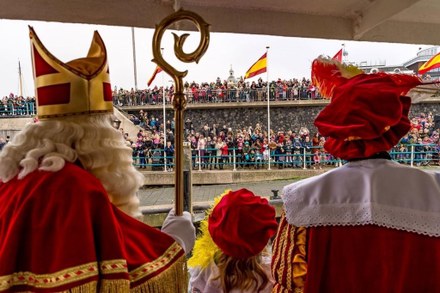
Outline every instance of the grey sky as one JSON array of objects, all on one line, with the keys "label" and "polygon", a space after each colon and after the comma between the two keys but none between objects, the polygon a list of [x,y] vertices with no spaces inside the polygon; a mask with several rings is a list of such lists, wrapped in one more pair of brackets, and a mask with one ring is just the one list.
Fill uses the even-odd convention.
[{"label": "grey sky", "polygon": [[[311,61],[321,54],[333,56],[345,44],[349,61],[360,62],[365,61],[374,63],[384,61],[389,65],[398,65],[415,56],[419,47],[426,48],[426,45],[395,44],[296,38],[279,37],[256,35],[228,34],[212,33],[210,44],[207,52],[198,65],[179,63],[172,53],[173,44],[171,34],[167,33],[163,42],[165,59],[181,70],[188,69],[187,81],[214,81],[217,77],[227,79],[231,64],[236,77],[243,76],[246,71],[266,50],[266,46],[270,46],[268,58],[269,79],[309,78]],[[28,25],[32,25],[45,46],[59,59],[66,62],[86,55],[94,30],[98,30],[107,47],[112,85],[128,89],[134,86],[131,28],[45,22],[0,20],[0,34],[3,41],[0,47],[0,96],[18,92],[18,63],[20,59],[24,81],[24,93],[32,96],[34,91],[28,32]],[[156,65],[152,61],[151,43],[154,30],[135,28],[138,83],[138,88],[146,88],[146,84]],[[200,36],[192,31],[184,50],[189,51],[197,46]],[[157,76],[152,86],[167,83],[171,79],[162,73]],[[266,79],[266,73],[251,79]]]}]

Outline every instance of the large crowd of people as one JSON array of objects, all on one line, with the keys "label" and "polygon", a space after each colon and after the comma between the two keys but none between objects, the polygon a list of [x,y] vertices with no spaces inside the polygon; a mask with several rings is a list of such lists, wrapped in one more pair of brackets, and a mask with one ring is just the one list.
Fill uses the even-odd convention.
[{"label": "large crowd of people", "polygon": [[[292,126],[283,131],[271,130],[270,135],[259,123],[238,129],[231,125],[206,124],[200,129],[195,129],[189,118],[185,123],[185,135],[192,148],[193,169],[214,169],[267,168],[269,164],[279,168],[321,168],[325,165],[339,165],[340,161],[328,154],[324,148],[325,138],[303,126]],[[134,139],[126,136],[127,142],[132,146],[136,166],[140,168],[150,168],[154,170],[172,169],[172,158],[174,154],[174,122],[171,118],[166,123],[165,131],[162,121],[141,110],[138,115],[131,115],[132,122],[142,128]],[[419,165],[437,163],[439,150],[439,129],[435,128],[433,113],[422,113],[412,118],[412,129],[392,151],[393,159],[405,163],[412,163]],[[229,83],[218,78],[215,82],[185,83],[185,92],[189,103],[248,102],[267,101],[267,83],[260,79],[250,82],[240,79],[235,83]],[[166,103],[171,103],[174,87],[156,87],[143,90],[134,90],[114,89],[113,101],[116,106],[131,106],[163,103],[163,96]],[[275,101],[322,98],[307,78],[275,81],[270,82],[269,98]],[[11,94],[0,99],[0,115],[7,116],[36,115],[35,98]],[[8,138],[0,137],[0,150]]]},{"label": "large crowd of people", "polygon": [[[251,82],[240,79],[235,83],[217,78],[216,82],[204,82],[200,83],[192,82],[186,82],[184,86],[184,92],[186,95],[189,103],[210,103],[233,102],[250,102],[267,101],[268,84],[260,78],[256,81]],[[135,106],[157,104],[162,104],[164,96],[167,104],[171,103],[172,96],[174,92],[174,87],[172,86],[156,86],[150,89],[138,90],[133,89],[129,90],[119,89],[115,89],[113,93],[114,104],[118,106]],[[321,98],[315,87],[311,84],[310,80],[305,78],[299,79],[294,79],[287,80],[277,79],[269,83],[269,94],[270,100],[276,101],[317,99]]]},{"label": "large crowd of people", "polygon": [[[210,170],[214,169],[254,169],[267,168],[269,163],[276,168],[321,168],[325,166],[335,166],[341,163],[323,148],[326,138],[316,133],[312,133],[305,127],[291,128],[286,131],[277,131],[271,130],[270,137],[265,129],[259,123],[255,125],[236,129],[230,125],[206,124],[200,129],[195,129],[191,120],[187,119],[185,123],[185,138],[191,144],[193,168]],[[173,119],[167,120],[165,133],[162,121],[141,110],[138,115],[131,115],[132,122],[142,128],[133,139],[121,129],[126,141],[133,149],[134,164],[141,169],[163,170],[166,165],[167,170],[173,170],[174,140],[175,123]],[[411,119],[412,128],[393,149],[391,153],[393,159],[402,163],[412,163],[417,166],[439,163],[440,143],[439,139],[440,131],[435,125],[432,113],[421,113]],[[0,137],[0,151],[9,140],[9,137]]]},{"label": "large crowd of people", "polygon": [[[339,165],[341,161],[330,154],[323,148],[326,138],[317,133],[313,133],[305,127],[301,126],[283,131],[271,130],[270,135],[259,123],[238,129],[234,129],[231,125],[206,124],[200,129],[195,129],[191,120],[187,119],[185,123],[185,136],[192,148],[192,161],[194,169],[217,169],[264,168],[271,164],[279,168],[321,168],[325,165]],[[151,167],[155,170],[161,169],[167,164],[168,170],[172,170],[172,159],[174,152],[174,121],[167,120],[164,132],[163,123],[158,119],[141,110],[138,115],[132,115],[132,122],[145,128],[139,131],[135,139],[131,139],[126,135],[127,143],[132,146],[136,166],[143,168]],[[417,165],[438,164],[440,148],[439,135],[440,130],[435,125],[433,113],[421,113],[411,118],[411,129],[392,150],[391,154],[394,160],[404,163]]]},{"label": "large crowd of people", "polygon": [[15,95],[11,92],[10,94],[0,99],[0,116],[31,116],[36,115],[36,104],[35,97],[27,96],[29,97],[24,97],[20,95]]},{"label": "large crowd of people", "polygon": [[[233,102],[250,102],[267,101],[267,83],[260,78],[256,81],[251,82],[240,79],[235,83],[230,82],[217,78],[216,82],[186,82],[184,86],[184,93],[186,94],[188,103],[210,103]],[[168,86],[155,86],[151,88],[134,90],[136,89],[127,90],[122,88],[119,89],[115,88],[113,92],[113,103],[117,106],[136,106],[162,104],[165,96],[165,103],[170,104],[172,100],[174,89],[173,85]],[[293,78],[289,80],[276,79],[269,83],[269,92],[270,100],[276,101],[297,100],[320,99],[321,98],[315,87],[311,84],[310,80],[305,78],[299,79]],[[31,96],[26,97],[11,93],[0,99],[0,116],[19,116],[26,115],[31,116],[36,115],[36,106],[35,97]]]}]

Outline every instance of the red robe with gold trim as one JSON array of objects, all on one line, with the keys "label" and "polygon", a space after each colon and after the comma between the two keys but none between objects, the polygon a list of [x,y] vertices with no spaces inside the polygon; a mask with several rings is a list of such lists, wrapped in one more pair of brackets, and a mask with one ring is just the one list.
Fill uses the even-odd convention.
[{"label": "red robe with gold trim", "polygon": [[7,183],[0,183],[0,292],[23,291],[41,292],[70,291],[92,292],[99,291],[126,292],[130,290],[141,292],[185,292],[187,285],[184,251],[171,237],[127,215],[110,203],[108,196],[99,180],[86,171],[71,163],[66,163],[65,167],[57,172],[35,171],[20,180],[15,178]]},{"label": "red robe with gold trim", "polygon": [[276,282],[272,292],[277,293],[311,292],[315,293],[328,292],[354,292],[359,293],[382,292],[386,293],[391,292],[440,292],[440,238],[432,237],[373,225],[359,226],[331,226],[306,228],[289,225],[283,215],[280,223],[280,227],[273,246],[272,273]]},{"label": "red robe with gold trim", "polygon": [[273,246],[272,271],[275,281],[274,292],[305,292],[309,293],[334,292],[354,292],[358,293],[383,292],[411,293],[416,292],[440,292],[440,173],[428,172],[383,159],[366,159],[349,163],[320,175],[302,180],[286,186],[283,190],[284,213]]}]

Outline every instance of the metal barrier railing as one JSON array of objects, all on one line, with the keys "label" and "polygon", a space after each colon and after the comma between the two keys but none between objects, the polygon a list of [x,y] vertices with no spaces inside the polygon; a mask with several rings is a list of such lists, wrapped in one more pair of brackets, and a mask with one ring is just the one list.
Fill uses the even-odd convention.
[{"label": "metal barrier railing", "polygon": [[26,116],[31,116],[36,115],[36,106],[35,101],[26,101],[20,104],[8,103],[4,104],[0,103],[0,117],[5,117]]},{"label": "metal barrier railing", "polygon": [[[233,102],[242,103],[267,101],[267,90],[264,88],[259,88],[255,89],[202,89],[186,90],[185,95],[189,104],[206,103],[226,103]],[[135,106],[146,105],[163,104],[164,95],[162,90],[158,91],[154,91],[138,93],[127,93],[115,95],[113,97],[113,103],[118,106]],[[305,87],[293,87],[279,88],[279,87],[270,90],[269,96],[271,101],[305,100],[322,99],[319,93],[311,90]],[[165,104],[170,104],[172,103],[171,99],[172,95],[170,92],[165,92]]]},{"label": "metal barrier railing", "polygon": [[[192,169],[201,171],[204,170],[217,170],[262,169],[278,168],[280,169],[289,168],[304,169],[321,168],[324,166],[340,166],[345,163],[343,160],[334,157],[330,154],[324,151],[322,147],[311,147],[309,148],[301,148],[300,150],[284,151],[273,149],[269,153],[259,151],[234,148],[228,150],[228,155],[218,155],[218,149],[192,150]],[[404,164],[415,166],[431,166],[440,165],[440,144],[406,144],[396,146],[389,152],[392,160]],[[138,168],[154,171],[172,171],[174,167],[173,156],[164,154],[164,149],[155,148],[147,151],[143,151],[141,156],[135,153],[133,157],[133,165]]]},{"label": "metal barrier railing", "polygon": [[[281,169],[288,168],[306,169],[317,168],[321,168],[324,166],[341,166],[345,162],[324,151],[322,147],[312,147],[290,151],[282,151],[274,149],[270,151],[270,161],[267,153],[251,151],[245,151],[235,148],[228,150],[228,155],[217,155],[218,149],[192,150],[192,166],[193,170],[222,170],[226,169],[230,170],[247,169],[269,169],[269,163],[271,168],[277,168]],[[432,144],[409,144],[402,148],[395,148],[389,152],[392,160],[413,166],[421,166],[438,165],[440,149],[438,145]],[[166,160],[167,169],[171,171],[174,166],[172,156],[166,156],[163,149],[154,149],[153,152],[145,156],[133,156],[134,165],[139,168],[147,168],[156,171],[164,170]]]}]

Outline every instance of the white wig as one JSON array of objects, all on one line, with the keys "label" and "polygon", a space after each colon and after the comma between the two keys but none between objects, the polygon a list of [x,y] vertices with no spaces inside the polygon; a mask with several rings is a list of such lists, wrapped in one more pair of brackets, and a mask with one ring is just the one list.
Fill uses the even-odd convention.
[{"label": "white wig", "polygon": [[99,179],[108,193],[111,202],[125,212],[133,216],[140,216],[139,209],[139,201],[136,195],[137,190],[144,184],[144,176],[134,168],[132,158],[132,150],[126,144],[120,132],[112,127],[111,123],[112,117],[111,113],[86,116],[70,117],[42,121],[28,125],[7,144],[0,153],[0,180],[6,182],[18,175],[18,180],[37,169],[55,172],[63,168],[66,161],[71,162],[79,161],[84,168]]}]

